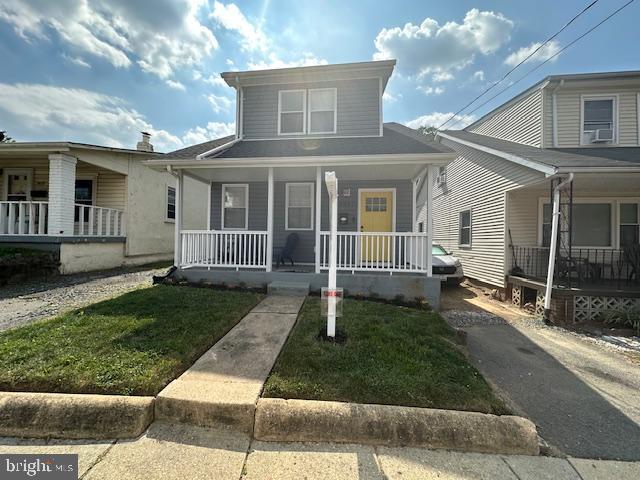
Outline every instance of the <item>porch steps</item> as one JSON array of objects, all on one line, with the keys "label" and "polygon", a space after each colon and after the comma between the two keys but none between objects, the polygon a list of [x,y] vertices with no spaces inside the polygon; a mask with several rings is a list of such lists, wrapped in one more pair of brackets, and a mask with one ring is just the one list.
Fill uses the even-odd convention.
[{"label": "porch steps", "polygon": [[310,287],[309,283],[297,282],[295,283],[291,282],[275,281],[268,284],[267,289],[267,293],[270,295],[297,296],[307,296],[309,293]]}]

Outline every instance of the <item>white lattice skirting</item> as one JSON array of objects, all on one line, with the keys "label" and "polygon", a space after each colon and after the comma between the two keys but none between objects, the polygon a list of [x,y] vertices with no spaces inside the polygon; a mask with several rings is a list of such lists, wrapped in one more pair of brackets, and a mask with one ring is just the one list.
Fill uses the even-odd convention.
[{"label": "white lattice skirting", "polygon": [[622,310],[636,307],[640,308],[640,298],[611,297],[601,296],[574,296],[574,307],[573,320],[577,322],[581,321],[598,320],[601,313],[607,310]]},{"label": "white lattice skirting", "polygon": [[538,290],[537,292],[536,301],[535,316],[541,318],[544,316],[544,305],[546,296],[542,291]]},{"label": "white lattice skirting", "polygon": [[520,286],[513,286],[512,289],[511,300],[512,298],[512,303],[517,306],[521,306],[522,292],[522,287]]}]

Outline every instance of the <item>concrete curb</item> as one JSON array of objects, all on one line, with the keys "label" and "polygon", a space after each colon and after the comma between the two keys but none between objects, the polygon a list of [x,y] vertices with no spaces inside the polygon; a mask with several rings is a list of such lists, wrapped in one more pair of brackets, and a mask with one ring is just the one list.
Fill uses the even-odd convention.
[{"label": "concrete curb", "polygon": [[42,393],[20,392],[0,392],[0,436],[35,437],[50,437],[72,439],[105,439],[137,437],[145,431],[154,418],[154,397],[145,397],[110,395]]},{"label": "concrete curb", "polygon": [[257,440],[289,442],[330,442],[393,446],[406,446],[449,449],[485,453],[539,455],[538,437],[535,425],[527,419],[514,416],[498,416],[472,412],[367,404],[262,398],[258,401],[255,419],[254,435]]}]

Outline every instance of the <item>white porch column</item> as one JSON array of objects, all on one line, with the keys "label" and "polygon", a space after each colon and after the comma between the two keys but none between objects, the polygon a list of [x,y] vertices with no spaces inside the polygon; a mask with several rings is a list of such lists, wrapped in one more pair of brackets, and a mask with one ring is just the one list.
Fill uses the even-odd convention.
[{"label": "white porch column", "polygon": [[181,263],[182,245],[182,240],[181,236],[183,212],[183,195],[184,187],[183,173],[178,170],[175,187],[175,220],[174,233],[175,237],[174,242],[174,266],[179,267]]},{"label": "white porch column", "polygon": [[315,201],[315,273],[320,273],[321,249],[321,209],[322,187],[321,167],[319,165],[316,169]]},{"label": "white porch column", "polygon": [[270,272],[272,271],[273,253],[273,210],[274,188],[273,167],[268,167],[268,188],[267,211],[267,232],[266,271]]},{"label": "white porch column", "polygon": [[60,154],[49,154],[49,200],[48,223],[48,234],[53,235],[74,235],[74,214],[75,192],[76,169],[77,159],[68,155]]},{"label": "white porch column", "polygon": [[432,255],[433,235],[433,201],[434,167],[429,164],[427,171],[427,186],[426,184],[427,192],[426,223],[425,227],[427,239],[427,256],[426,268],[427,270],[427,277],[432,277],[433,263]]}]

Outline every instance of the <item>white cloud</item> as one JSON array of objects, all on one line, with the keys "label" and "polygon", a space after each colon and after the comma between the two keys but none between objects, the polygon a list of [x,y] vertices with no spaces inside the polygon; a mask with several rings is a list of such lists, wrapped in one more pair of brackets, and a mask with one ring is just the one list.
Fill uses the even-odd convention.
[{"label": "white cloud", "polygon": [[214,112],[218,113],[229,110],[233,104],[232,100],[226,97],[213,94],[208,94],[210,95],[205,95],[205,97],[212,107]]},{"label": "white cloud", "polygon": [[473,80],[481,81],[481,82],[485,80],[485,75],[483,70],[479,70],[473,73]]},{"label": "white cloud", "polygon": [[434,82],[443,82],[448,81],[454,79],[454,75],[448,72],[436,72],[432,77]]},{"label": "white cloud", "polygon": [[[511,66],[514,66],[518,64],[530,55],[543,44],[539,42],[535,42],[526,47],[523,47],[512,53],[505,59],[504,63]],[[561,47],[557,41],[552,40],[534,54],[530,61],[542,61],[546,60],[560,51]],[[559,57],[554,57],[553,61]]]},{"label": "white cloud", "polygon": [[264,60],[256,62],[248,62],[248,68],[251,70],[257,70],[270,69],[285,68],[309,66],[322,65],[328,64],[328,60],[318,58],[311,53],[305,52],[302,57],[296,60],[289,61],[285,61],[281,59],[274,53],[269,54],[267,58]]},{"label": "white cloud", "polygon": [[127,105],[122,99],[82,89],[33,84],[0,84],[0,115],[7,124],[14,125],[31,136],[57,140],[69,140],[125,148],[134,148],[139,136],[139,131],[149,131],[153,136],[152,142],[158,151],[172,150],[182,146],[182,141],[176,136],[164,130],[155,129],[141,114]]},{"label": "white cloud", "polygon": [[100,2],[96,0],[61,0],[51,1],[29,0],[3,0],[0,6],[0,19],[12,25],[15,31],[25,39],[48,39],[54,30],[61,40],[79,51],[102,58],[117,68],[128,68],[135,62],[145,71],[167,80],[179,69],[196,65],[218,48],[218,42],[210,29],[200,23],[197,13],[207,4],[207,0],[155,0],[152,5],[147,2],[133,2],[126,0],[112,0],[108,2]]},{"label": "white cloud", "polygon": [[236,4],[230,3],[226,5],[216,0],[214,3],[213,11],[210,16],[220,25],[226,29],[234,31],[239,34],[241,41],[241,49],[248,51],[266,51],[269,42],[266,36],[259,27],[252,24],[241,11]]},{"label": "white cloud", "polygon": [[[405,122],[408,127],[416,129],[423,126],[432,127],[438,127],[450,118],[453,114],[453,112],[446,113],[442,112],[434,112],[430,114],[421,116],[409,121]],[[445,128],[452,128],[453,125],[456,128],[463,128],[473,122],[476,118],[472,115],[462,115],[457,117],[446,125]]]},{"label": "white cloud", "polygon": [[439,95],[443,93],[444,93],[445,89],[441,87],[424,86],[420,86],[416,88],[424,93],[424,94],[429,95]]},{"label": "white cloud", "polygon": [[395,95],[392,94],[386,91],[383,94],[383,100],[390,103],[393,103],[403,98],[403,95],[399,93]]},{"label": "white cloud", "polygon": [[165,82],[170,88],[178,90],[185,91],[186,87],[181,83],[177,81],[169,79],[165,81]]},{"label": "white cloud", "polygon": [[210,122],[204,127],[199,126],[189,130],[182,138],[185,145],[191,145],[201,143],[234,134],[235,132],[235,123],[233,122],[226,123],[222,122]]},{"label": "white cloud", "polygon": [[79,66],[84,68],[91,69],[91,65],[79,56],[73,57],[62,52],[61,56],[64,60],[77,66]]},{"label": "white cloud", "polygon": [[476,54],[488,55],[496,51],[510,39],[513,22],[501,14],[490,11],[481,11],[475,8],[467,11],[462,24],[451,21],[441,25],[435,19],[427,18],[419,25],[408,23],[402,27],[384,28],[379,32],[375,40],[376,52],[373,59],[383,59],[396,58],[398,62],[398,69],[412,75],[424,75],[430,73],[445,73],[455,69],[459,69],[472,62]]},{"label": "white cloud", "polygon": [[217,75],[209,75],[208,77],[204,78],[203,79],[204,82],[211,85],[215,86],[224,87],[228,87],[228,86],[221,76],[216,74]]}]

